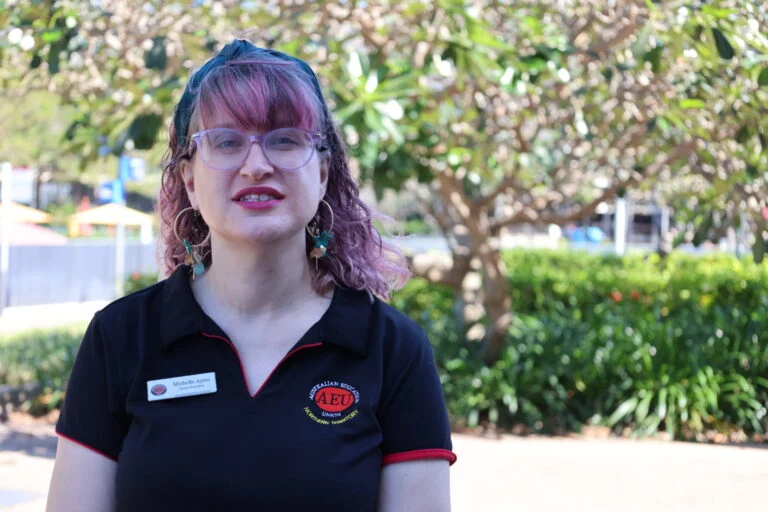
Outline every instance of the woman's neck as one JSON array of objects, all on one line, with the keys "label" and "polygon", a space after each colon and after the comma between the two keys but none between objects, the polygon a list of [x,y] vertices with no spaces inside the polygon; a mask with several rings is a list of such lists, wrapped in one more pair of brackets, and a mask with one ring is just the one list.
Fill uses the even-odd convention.
[{"label": "woman's neck", "polygon": [[[193,282],[193,290],[198,300],[206,311],[223,313],[228,317],[244,319],[260,316],[278,316],[283,312],[293,310],[309,299],[318,297],[312,286],[309,263],[303,251],[304,237],[297,239],[277,241],[261,248],[252,246],[243,247],[224,240],[216,240],[213,249],[213,261],[205,273]],[[301,243],[302,251],[296,248]]]}]

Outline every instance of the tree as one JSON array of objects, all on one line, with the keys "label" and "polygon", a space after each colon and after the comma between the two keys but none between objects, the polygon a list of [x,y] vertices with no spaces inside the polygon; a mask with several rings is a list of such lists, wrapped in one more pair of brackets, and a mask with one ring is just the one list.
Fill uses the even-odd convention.
[{"label": "tree", "polygon": [[189,71],[232,35],[246,35],[257,44],[275,47],[307,59],[319,72],[363,180],[371,180],[377,191],[414,187],[422,194],[425,210],[437,221],[451,248],[451,263],[446,268],[417,268],[423,275],[451,286],[464,301],[466,326],[476,323],[484,341],[487,364],[494,364],[504,347],[512,312],[498,240],[505,227],[523,224],[565,224],[591,215],[601,204],[631,190],[658,187],[672,199],[699,197],[712,207],[732,206],[731,211],[755,219],[767,200],[759,195],[766,182],[766,37],[758,31],[767,22],[758,1],[625,1],[612,6],[587,1],[523,0],[518,2],[441,0],[310,2],[275,0],[263,2],[202,2],[186,9],[157,2],[100,2],[96,10],[84,2],[46,2],[2,15],[3,25],[22,29],[21,38],[35,33],[34,45],[25,52],[17,46],[5,48],[3,70],[23,70],[21,74],[3,71],[2,84],[17,91],[42,83],[78,106],[81,115],[71,128],[72,148],[86,158],[96,158],[100,137],[106,137],[116,153],[129,146],[151,147]]},{"label": "tree", "polygon": [[[62,168],[75,159],[62,150],[60,140],[73,115],[72,110],[60,105],[58,96],[43,91],[36,91],[14,101],[0,103],[0,119],[4,119],[0,127],[0,161],[9,161],[18,166],[36,167],[44,178],[55,175],[62,177]],[[39,203],[33,206],[39,207]]]}]

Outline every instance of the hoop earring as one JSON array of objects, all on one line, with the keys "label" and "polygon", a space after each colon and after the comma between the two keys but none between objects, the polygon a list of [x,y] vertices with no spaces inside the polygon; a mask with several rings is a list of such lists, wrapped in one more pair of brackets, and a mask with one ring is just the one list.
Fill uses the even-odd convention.
[{"label": "hoop earring", "polygon": [[309,224],[306,228],[307,231],[314,241],[314,247],[310,252],[310,257],[314,259],[316,268],[318,267],[318,260],[327,256],[327,249],[333,236],[332,234],[334,222],[334,216],[332,208],[328,202],[321,199],[321,203],[325,204],[330,214],[331,220],[331,224],[328,230],[320,230],[318,226],[318,215],[313,220],[315,225],[311,228]]},{"label": "hoop earring", "polygon": [[197,212],[193,207],[187,207],[178,213],[174,220],[173,227],[174,236],[185,246],[185,255],[184,264],[191,267],[193,280],[198,276],[205,272],[205,268],[202,257],[196,249],[207,244],[211,236],[210,229],[205,239],[198,244],[193,245],[185,238],[181,238],[178,233],[177,225],[179,220],[183,214],[191,210]]}]

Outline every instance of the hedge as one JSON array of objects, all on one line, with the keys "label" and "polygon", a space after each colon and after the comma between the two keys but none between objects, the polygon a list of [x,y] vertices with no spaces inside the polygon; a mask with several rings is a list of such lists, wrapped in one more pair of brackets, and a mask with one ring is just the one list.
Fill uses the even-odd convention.
[{"label": "hedge", "polygon": [[[481,343],[467,341],[457,322],[459,313],[452,290],[416,278],[394,296],[393,303],[422,325],[432,341],[450,413],[455,424],[474,426],[484,418],[504,428],[524,426],[528,431],[553,433],[578,430],[587,424],[604,425],[617,431],[648,435],[663,431],[678,439],[704,439],[713,431],[743,439],[766,433],[768,421],[768,266],[724,256],[695,257],[677,254],[663,260],[654,255],[618,258],[568,251],[517,250],[503,253],[515,312],[501,360],[493,367],[483,366]],[[72,328],[19,335],[0,343],[0,385],[43,382],[48,394],[36,406],[57,407],[84,325]]]},{"label": "hedge", "polygon": [[0,406],[9,402],[13,405],[19,394],[18,390],[29,384],[34,384],[37,392],[32,396],[22,401],[21,406],[23,410],[35,414],[43,414],[60,406],[63,396],[63,391],[71,370],[77,351],[86,328],[86,324],[75,324],[63,327],[33,330],[11,334],[0,335],[0,388],[4,388],[0,398]]},{"label": "hedge", "polygon": [[396,295],[393,302],[425,327],[433,343],[450,410],[456,422],[474,426],[486,411],[489,419],[503,427],[523,425],[534,431],[555,432],[577,430],[586,424],[606,425],[621,433],[627,429],[644,436],[663,431],[678,439],[702,439],[711,431],[737,435],[739,439],[768,431],[768,266],[724,256],[697,257],[676,254],[663,261],[655,255],[620,258],[565,251],[516,251],[504,253],[515,314],[501,360],[492,369],[482,364],[480,344],[467,341],[456,325],[457,312],[452,291],[417,279]]}]

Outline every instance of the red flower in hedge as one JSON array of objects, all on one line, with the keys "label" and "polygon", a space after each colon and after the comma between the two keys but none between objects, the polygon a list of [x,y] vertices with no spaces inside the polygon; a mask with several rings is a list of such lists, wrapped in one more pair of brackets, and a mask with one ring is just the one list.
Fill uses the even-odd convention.
[{"label": "red flower in hedge", "polygon": [[613,301],[618,303],[619,302],[622,300],[622,295],[620,292],[616,291],[614,291],[613,293],[612,291],[611,297]]},{"label": "red flower in hedge", "polygon": [[641,296],[641,294],[639,291],[635,290],[631,292],[631,299],[634,300],[639,300]]},{"label": "red flower in hedge", "polygon": [[136,280],[140,279],[141,275],[139,272],[134,272],[130,274],[131,279]]}]

